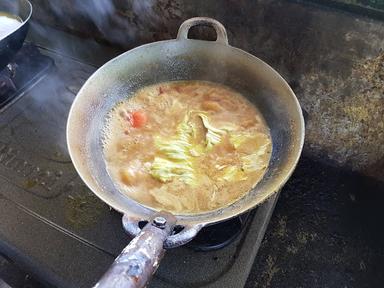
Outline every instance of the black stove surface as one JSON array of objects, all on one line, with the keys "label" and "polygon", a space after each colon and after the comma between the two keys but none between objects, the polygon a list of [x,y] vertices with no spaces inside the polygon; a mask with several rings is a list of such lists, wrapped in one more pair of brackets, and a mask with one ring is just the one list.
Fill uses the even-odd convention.
[{"label": "black stove surface", "polygon": [[[96,68],[73,59],[42,49],[43,54],[54,60],[56,69],[50,69],[46,76],[19,97],[18,101],[4,107],[0,115],[0,252],[48,286],[63,287],[91,287],[106,270],[116,256],[131,240],[123,231],[120,214],[112,210],[89,191],[78,176],[70,160],[66,147],[65,128],[68,111],[75,95],[85,81]],[[245,283],[277,198],[275,196],[250,214],[216,226],[209,227],[196,238],[190,245],[168,251],[149,287],[243,287]],[[223,248],[207,252],[199,252],[196,250],[210,250],[215,248]]]},{"label": "black stove surface", "polygon": [[35,83],[38,82],[41,77],[44,77],[53,66],[53,60],[50,58],[40,53],[37,47],[31,44],[25,44],[19,52],[15,56],[12,62],[4,69],[0,73],[0,109],[12,101],[16,100],[17,96],[20,96],[24,91],[26,89]]}]

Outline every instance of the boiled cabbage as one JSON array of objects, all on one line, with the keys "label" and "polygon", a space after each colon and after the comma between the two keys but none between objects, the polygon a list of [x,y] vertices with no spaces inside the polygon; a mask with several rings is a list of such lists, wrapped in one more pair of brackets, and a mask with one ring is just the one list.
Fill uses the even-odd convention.
[{"label": "boiled cabbage", "polygon": [[163,182],[171,181],[174,177],[178,177],[183,182],[191,185],[196,184],[196,178],[194,172],[192,157],[190,150],[192,147],[191,141],[192,135],[192,128],[188,121],[187,115],[182,122],[178,126],[176,136],[170,139],[162,137],[155,138],[155,145],[159,150],[163,157],[156,157],[150,168],[150,174],[155,178]]},{"label": "boiled cabbage", "polygon": [[264,168],[262,156],[266,153],[267,145],[267,144],[264,145],[258,148],[257,152],[244,156],[241,157],[242,161],[243,162],[242,167],[245,172],[252,172],[260,170]]},{"label": "boiled cabbage", "polygon": [[220,180],[224,180],[229,182],[234,181],[240,181],[248,179],[244,172],[239,167],[235,166],[226,166],[222,171],[222,173],[218,179]]}]

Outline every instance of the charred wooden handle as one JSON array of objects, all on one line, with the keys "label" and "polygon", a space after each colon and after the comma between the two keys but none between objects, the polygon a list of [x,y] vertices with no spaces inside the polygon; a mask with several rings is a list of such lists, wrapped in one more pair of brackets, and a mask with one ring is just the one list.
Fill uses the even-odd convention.
[{"label": "charred wooden handle", "polygon": [[113,264],[93,288],[105,288],[109,287],[120,288],[137,288],[145,286],[157,269],[163,256],[165,251],[163,247],[164,242],[173,229],[176,221],[175,217],[168,213],[160,212],[154,216],[135,238],[128,245],[115,260]]}]

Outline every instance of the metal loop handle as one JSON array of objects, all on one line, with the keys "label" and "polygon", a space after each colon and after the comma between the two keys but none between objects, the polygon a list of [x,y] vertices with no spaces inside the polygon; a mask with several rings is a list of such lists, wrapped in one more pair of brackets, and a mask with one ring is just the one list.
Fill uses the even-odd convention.
[{"label": "metal loop handle", "polygon": [[172,235],[168,236],[164,242],[164,248],[167,249],[173,248],[184,245],[185,244],[192,240],[197,234],[204,226],[205,225],[199,224],[201,225],[189,226],[184,226],[184,229],[180,232],[174,235]]},{"label": "metal loop handle", "polygon": [[124,215],[122,218],[122,223],[125,231],[132,237],[136,237],[141,231],[140,227],[139,226],[139,222],[143,220],[140,219],[135,217]]},{"label": "metal loop handle", "polygon": [[[177,234],[171,235],[166,238],[164,242],[164,248],[167,249],[173,248],[184,245],[193,239],[197,234],[204,226],[202,223],[198,225],[188,226],[184,226],[183,230]],[[122,220],[124,229],[130,236],[135,237],[140,234],[142,230],[139,226],[139,221],[147,221],[141,219],[129,216],[124,215]]]},{"label": "metal loop handle", "polygon": [[223,44],[228,45],[228,40],[227,33],[225,28],[221,23],[214,19],[206,17],[195,17],[187,20],[183,22],[179,28],[177,36],[178,41],[179,40],[184,39],[188,39],[188,33],[191,27],[195,26],[200,25],[212,26],[215,29],[217,36],[216,42]]}]

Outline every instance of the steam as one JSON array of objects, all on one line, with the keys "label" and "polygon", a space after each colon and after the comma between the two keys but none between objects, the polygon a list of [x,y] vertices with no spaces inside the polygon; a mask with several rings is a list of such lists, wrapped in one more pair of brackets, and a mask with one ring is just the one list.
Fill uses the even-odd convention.
[{"label": "steam", "polygon": [[[26,150],[35,149],[43,153],[41,156],[59,162],[65,162],[69,161],[66,143],[66,121],[70,107],[79,89],[93,71],[88,68],[88,70],[83,69],[74,62],[63,59],[55,58],[55,64],[59,69],[52,67],[42,80],[31,89],[27,93],[16,105],[20,108],[23,108],[23,114],[19,116],[22,125],[11,123],[12,129],[18,131],[14,137],[16,138],[23,137],[18,142],[23,145],[26,144]],[[59,67],[64,65],[67,66],[63,70]]]},{"label": "steam", "polygon": [[[117,1],[109,0],[71,0],[67,1],[55,0],[41,0],[36,2],[31,25],[31,32],[39,38],[47,42],[49,47],[61,54],[70,55],[74,52],[80,55],[79,59],[82,63],[86,57],[101,58],[97,53],[100,46],[97,39],[105,39],[112,44],[116,44],[128,48],[147,42],[154,41],[153,33],[161,31],[161,38],[175,38],[175,29],[169,29],[169,25],[176,27],[180,21],[179,9],[170,1],[142,0]],[[46,146],[55,146],[59,152],[54,158],[60,161],[66,161],[67,153],[65,134],[66,122],[70,106],[78,91],[93,71],[77,62],[55,56],[55,64],[58,68],[55,73],[49,72],[47,77],[28,92],[30,104],[24,110],[24,118],[31,123],[30,127],[40,127],[37,135],[31,137],[45,138]],[[67,38],[57,37],[51,28],[65,27],[82,38],[81,42],[88,42],[83,48],[71,40],[72,35]],[[55,149],[50,149],[46,154],[50,154]],[[108,59],[96,63],[100,65]],[[172,21],[178,23],[173,26]],[[110,57],[115,57],[116,53]]]},{"label": "steam", "polygon": [[114,15],[116,10],[111,0],[86,1],[80,0],[76,0],[74,4],[78,7],[80,11],[84,13],[91,19],[92,19],[95,24],[100,30],[104,30],[106,26],[107,21],[105,20],[109,19],[109,15]]},{"label": "steam", "polygon": [[153,34],[160,31],[165,38],[169,38],[168,27],[173,20],[180,19],[180,14],[176,6],[170,1],[142,0],[119,1],[107,0],[76,0],[66,1],[52,0],[46,1],[46,8],[44,8],[34,17],[45,24],[60,27],[64,27],[68,29],[90,37],[95,36],[100,39],[104,39],[113,44],[117,44],[127,48],[145,42],[153,41]]}]

